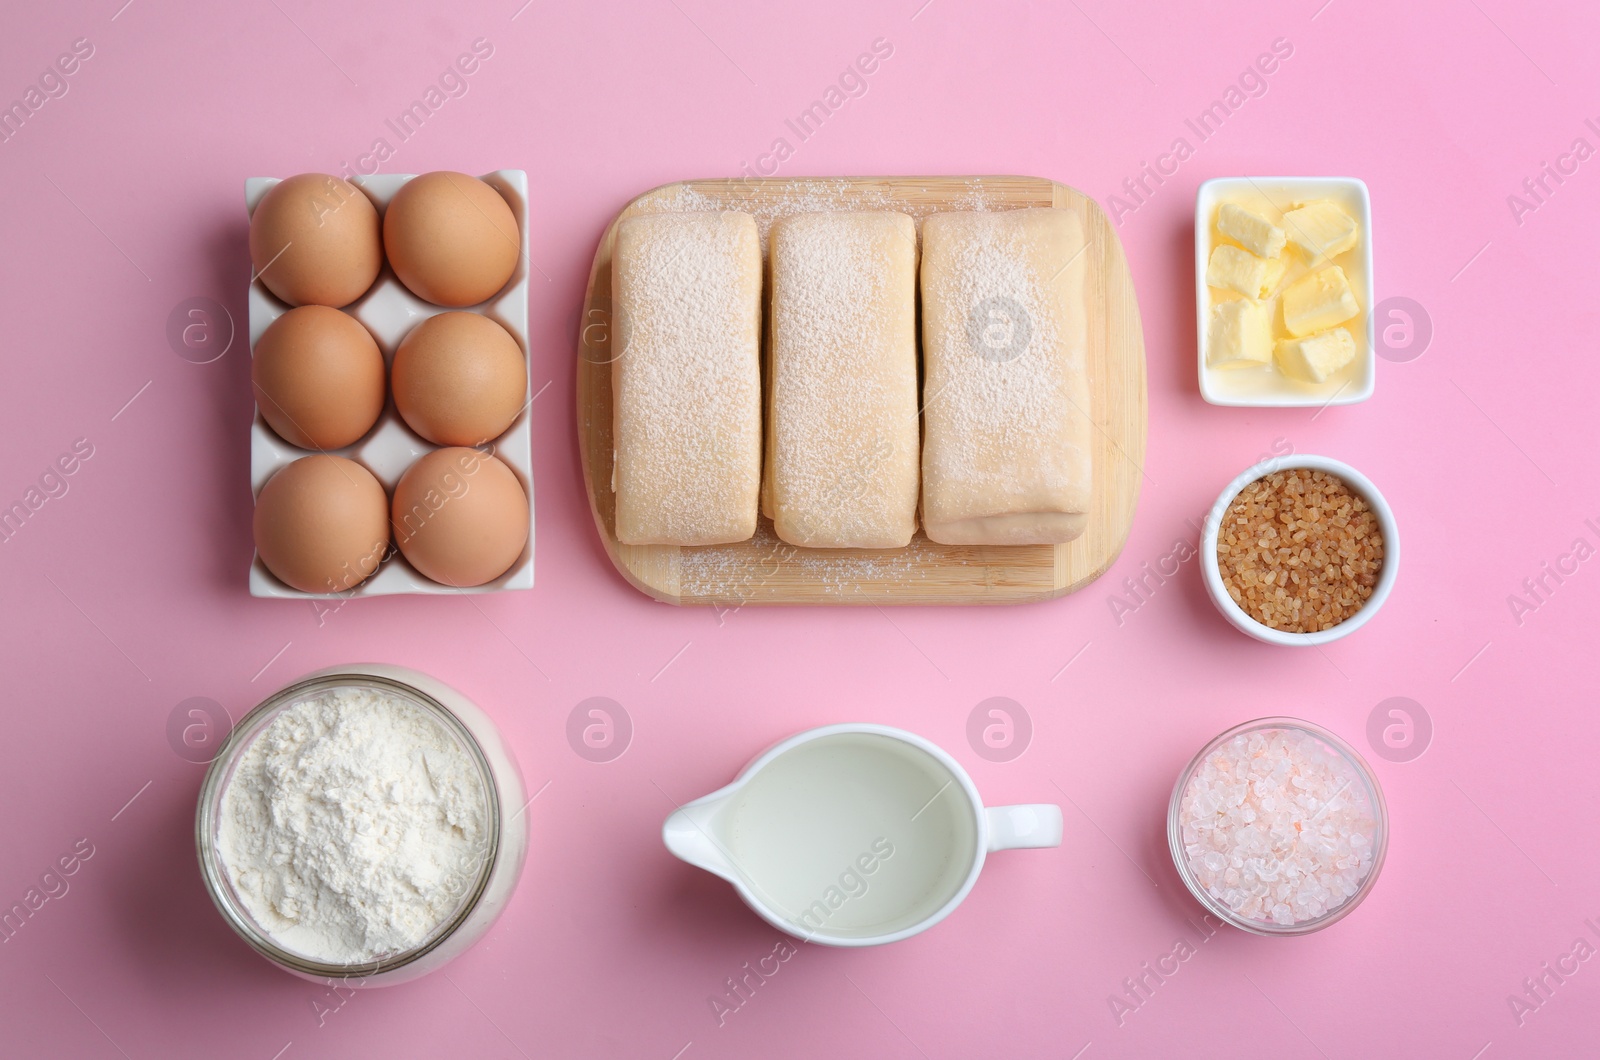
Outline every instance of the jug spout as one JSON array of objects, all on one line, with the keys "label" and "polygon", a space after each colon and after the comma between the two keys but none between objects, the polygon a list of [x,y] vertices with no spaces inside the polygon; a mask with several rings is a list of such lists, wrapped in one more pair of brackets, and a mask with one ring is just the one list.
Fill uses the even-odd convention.
[{"label": "jug spout", "polygon": [[682,807],[669,816],[663,827],[663,840],[669,851],[681,860],[732,882],[738,882],[738,876],[724,838],[720,835],[714,818],[722,800],[709,795],[706,800],[700,800]]}]

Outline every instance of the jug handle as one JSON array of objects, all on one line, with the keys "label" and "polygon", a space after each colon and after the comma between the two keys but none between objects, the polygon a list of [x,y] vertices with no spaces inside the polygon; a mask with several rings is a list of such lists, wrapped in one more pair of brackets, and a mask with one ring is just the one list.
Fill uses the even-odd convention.
[{"label": "jug handle", "polygon": [[1045,848],[1057,847],[1061,844],[1063,832],[1062,810],[1056,804],[1022,804],[984,808],[989,834],[987,850],[991,852],[1010,849]]}]

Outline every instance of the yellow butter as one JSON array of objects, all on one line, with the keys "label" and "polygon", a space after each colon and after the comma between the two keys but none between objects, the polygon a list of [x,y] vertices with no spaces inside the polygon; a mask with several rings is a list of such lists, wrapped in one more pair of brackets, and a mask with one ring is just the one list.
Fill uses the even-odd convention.
[{"label": "yellow butter", "polygon": [[1361,309],[1341,266],[1331,266],[1306,276],[1289,286],[1281,296],[1285,329],[1293,336],[1305,336],[1337,325],[1356,316]]},{"label": "yellow butter", "polygon": [[1302,205],[1284,214],[1283,227],[1287,237],[1301,252],[1309,264],[1314,265],[1331,260],[1355,247],[1359,235],[1357,223],[1337,205],[1328,201],[1317,201]]},{"label": "yellow butter", "polygon": [[1228,244],[1222,244],[1214,248],[1207,267],[1206,282],[1209,286],[1231,290],[1252,299],[1263,299],[1283,276],[1284,266],[1275,259],[1270,261]]},{"label": "yellow butter", "polygon": [[1356,355],[1355,341],[1349,330],[1343,327],[1335,327],[1304,337],[1285,340],[1279,343],[1276,351],[1278,364],[1285,374],[1308,382],[1321,383],[1350,363]]},{"label": "yellow butter", "polygon": [[1256,301],[1240,299],[1213,304],[1209,323],[1207,365],[1216,368],[1229,368],[1263,366],[1270,362],[1272,351],[1271,322],[1266,308]]},{"label": "yellow butter", "polygon": [[1237,242],[1256,256],[1269,259],[1275,258],[1284,250],[1286,239],[1285,231],[1267,219],[1232,202],[1221,204],[1216,225],[1221,233]]},{"label": "yellow butter", "polygon": [[1271,295],[1276,289],[1286,273],[1288,263],[1286,258],[1280,256],[1269,259],[1262,281],[1261,292],[1259,298],[1264,299]]}]

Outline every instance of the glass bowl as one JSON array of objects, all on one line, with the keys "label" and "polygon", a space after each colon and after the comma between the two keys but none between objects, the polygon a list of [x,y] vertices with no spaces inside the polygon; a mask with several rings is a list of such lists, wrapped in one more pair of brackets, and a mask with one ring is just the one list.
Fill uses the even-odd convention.
[{"label": "glass bowl", "polygon": [[[448,963],[478,940],[503,910],[521,872],[527,845],[527,821],[519,809],[526,800],[520,772],[490,718],[457,691],[421,673],[387,665],[371,664],[340,667],[311,674],[279,690],[245,715],[230,734],[209,767],[201,787],[196,816],[196,842],[201,873],[207,892],[229,926],[264,958],[292,974],[311,981],[356,980],[369,986],[390,985],[415,979]],[[247,749],[281,713],[320,694],[340,688],[370,689],[401,699],[429,713],[477,768],[486,802],[484,846],[459,865],[450,886],[460,890],[454,911],[415,946],[356,964],[327,963],[284,948],[252,915],[236,891],[218,848],[223,802],[231,781]]]},{"label": "glass bowl", "polygon": [[[1167,828],[1169,849],[1179,876],[1198,902],[1213,916],[1246,932],[1267,936],[1296,936],[1324,929],[1346,916],[1363,901],[1378,878],[1386,856],[1389,828],[1386,804],[1378,780],[1361,755],[1332,732],[1298,718],[1270,717],[1250,721],[1225,731],[1206,744],[1181,771],[1170,800]],[[1186,848],[1181,813],[1185,792],[1206,758],[1229,741],[1268,730],[1287,730],[1306,734],[1318,742],[1318,750],[1344,762],[1353,771],[1358,790],[1375,825],[1370,841],[1371,863],[1353,895],[1314,918],[1288,924],[1241,915],[1207,889],[1192,866]]]}]

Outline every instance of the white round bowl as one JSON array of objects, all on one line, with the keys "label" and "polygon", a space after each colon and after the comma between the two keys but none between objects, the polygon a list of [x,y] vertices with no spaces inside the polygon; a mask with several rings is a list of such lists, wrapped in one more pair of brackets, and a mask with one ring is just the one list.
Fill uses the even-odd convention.
[{"label": "white round bowl", "polygon": [[[1225,619],[1241,631],[1257,639],[1272,644],[1307,647],[1321,645],[1347,636],[1370,620],[1388,598],[1398,574],[1400,546],[1394,513],[1383,495],[1369,479],[1348,464],[1324,456],[1291,454],[1267,459],[1248,468],[1225,486],[1206,518],[1200,549],[1201,570],[1208,594]],[[1318,470],[1337,476],[1367,501],[1377,520],[1384,540],[1384,558],[1377,585],[1365,604],[1351,617],[1326,630],[1308,633],[1278,631],[1252,618],[1232,599],[1222,581],[1217,554],[1217,543],[1221,521],[1238,493],[1248,484],[1271,473],[1299,468]]]}]

